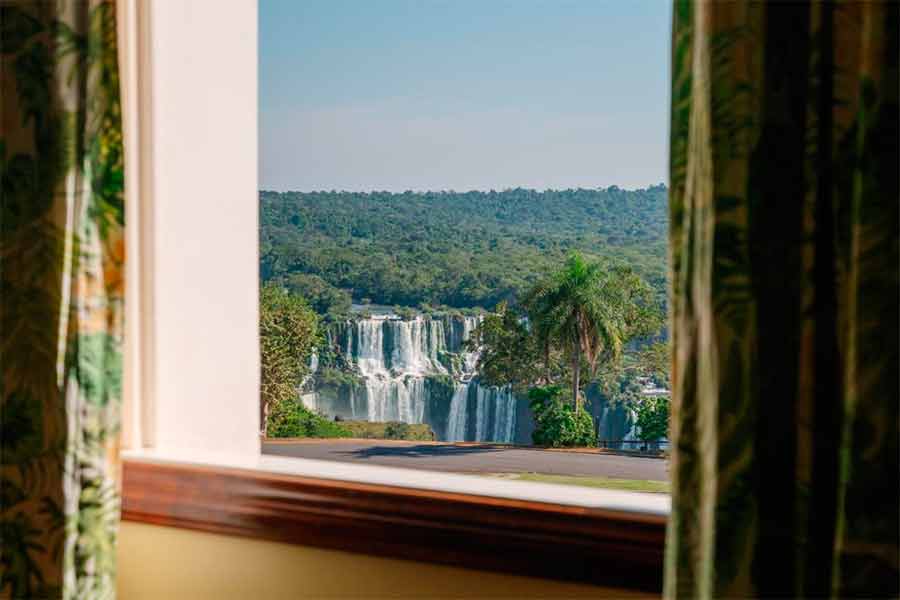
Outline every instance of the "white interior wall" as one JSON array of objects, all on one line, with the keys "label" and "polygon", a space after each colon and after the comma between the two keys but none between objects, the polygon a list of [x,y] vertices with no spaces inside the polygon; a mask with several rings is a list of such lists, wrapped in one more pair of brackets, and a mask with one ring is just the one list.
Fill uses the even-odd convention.
[{"label": "white interior wall", "polygon": [[140,228],[148,238],[144,247],[142,311],[150,311],[149,329],[141,333],[144,387],[142,402],[153,407],[142,413],[151,420],[143,444],[175,450],[224,452],[243,456],[259,454],[258,423],[259,374],[258,339],[257,88],[257,0],[139,0],[142,29],[149,29],[149,77],[141,79],[150,100],[141,109],[146,131],[142,131],[142,160],[150,159],[149,213]]}]

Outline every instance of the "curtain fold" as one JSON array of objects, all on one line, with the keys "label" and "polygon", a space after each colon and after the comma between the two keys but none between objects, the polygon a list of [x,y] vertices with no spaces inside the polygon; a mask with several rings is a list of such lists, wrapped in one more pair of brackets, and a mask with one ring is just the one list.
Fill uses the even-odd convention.
[{"label": "curtain fold", "polygon": [[665,593],[666,597],[801,597],[898,596],[900,583],[898,401],[900,281],[900,207],[898,134],[899,5],[892,2],[695,2],[675,0],[673,25],[670,172],[673,358],[673,508],[668,531]]},{"label": "curtain fold", "polygon": [[119,516],[118,485],[118,439],[122,373],[124,234],[123,164],[114,3],[91,0],[28,1],[6,0],[0,4],[0,71],[2,201],[0,205],[0,402],[0,598],[107,598],[115,596],[115,537]]}]

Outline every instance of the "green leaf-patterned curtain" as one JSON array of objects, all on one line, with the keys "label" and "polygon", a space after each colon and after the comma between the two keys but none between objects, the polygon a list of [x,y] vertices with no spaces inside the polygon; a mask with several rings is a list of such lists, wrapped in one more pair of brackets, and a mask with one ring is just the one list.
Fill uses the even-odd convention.
[{"label": "green leaf-patterned curtain", "polygon": [[0,402],[0,598],[108,598],[115,595],[115,536],[118,520],[118,439],[122,373],[122,344],[124,243],[123,164],[114,3],[90,0],[0,0],[0,77],[2,200],[0,204]]},{"label": "green leaf-patterned curtain", "polygon": [[898,348],[900,304],[898,102],[898,4],[891,2],[677,2],[674,6],[671,135],[671,236],[673,347],[673,505],[668,534],[665,593],[669,597],[797,597],[898,596],[899,475]]}]

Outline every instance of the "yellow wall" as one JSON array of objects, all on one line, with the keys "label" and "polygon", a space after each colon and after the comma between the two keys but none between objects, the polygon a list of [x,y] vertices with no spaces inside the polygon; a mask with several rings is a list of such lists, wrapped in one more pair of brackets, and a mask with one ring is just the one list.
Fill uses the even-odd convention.
[{"label": "yellow wall", "polygon": [[148,525],[122,522],[119,541],[119,597],[124,600],[237,599],[404,597],[425,598],[480,598],[503,597],[528,598],[618,598],[639,596],[624,591],[390,559]]}]

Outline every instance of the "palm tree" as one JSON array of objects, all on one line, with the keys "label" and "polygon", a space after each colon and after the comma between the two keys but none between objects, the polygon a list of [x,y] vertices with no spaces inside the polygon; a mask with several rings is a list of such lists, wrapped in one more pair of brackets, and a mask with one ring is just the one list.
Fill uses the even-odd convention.
[{"label": "palm tree", "polygon": [[571,359],[573,403],[580,410],[582,406],[580,391],[582,375],[582,362],[586,361],[592,377],[600,360],[616,360],[620,355],[624,344],[634,336],[650,333],[658,322],[657,314],[652,306],[649,286],[628,268],[619,267],[605,268],[600,263],[590,262],[577,252],[570,255],[562,268],[536,284],[526,296],[524,304],[528,312],[530,326],[547,358],[552,345],[558,345]]}]

